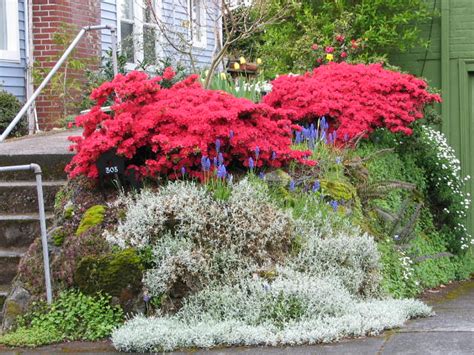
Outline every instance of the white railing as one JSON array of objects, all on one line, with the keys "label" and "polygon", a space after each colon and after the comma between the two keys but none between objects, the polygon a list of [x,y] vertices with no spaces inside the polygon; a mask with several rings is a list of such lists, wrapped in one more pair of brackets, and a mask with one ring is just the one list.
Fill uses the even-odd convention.
[{"label": "white railing", "polygon": [[42,172],[41,167],[37,164],[31,164],[27,165],[7,166],[0,166],[0,173],[4,172],[27,171],[33,171],[35,175],[36,179],[37,195],[41,236],[43,255],[43,259],[45,282],[47,302],[51,305],[52,299],[52,295],[51,274],[50,270],[48,246],[46,225],[46,221],[44,204],[42,180]]},{"label": "white railing", "polygon": [[118,74],[117,53],[117,35],[115,26],[107,25],[95,25],[93,26],[87,26],[83,27],[55,65],[24,105],[0,137],[0,143],[4,141],[33,103],[42,90],[58,70],[79,42],[86,32],[93,30],[99,30],[106,29],[110,30],[112,37],[112,58],[114,74]]}]

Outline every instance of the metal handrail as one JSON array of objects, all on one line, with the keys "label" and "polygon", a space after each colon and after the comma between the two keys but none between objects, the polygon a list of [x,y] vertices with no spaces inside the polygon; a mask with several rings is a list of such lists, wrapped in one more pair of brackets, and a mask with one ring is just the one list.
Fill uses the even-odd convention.
[{"label": "metal handrail", "polygon": [[36,178],[36,182],[38,201],[39,214],[41,237],[43,253],[43,258],[45,281],[47,301],[50,305],[52,301],[52,297],[51,274],[50,269],[48,247],[44,203],[42,183],[42,172],[41,167],[37,164],[30,164],[28,165],[23,165],[0,167],[0,172],[27,171],[33,171]]},{"label": "metal handrail", "polygon": [[112,52],[112,58],[114,74],[117,75],[118,71],[117,56],[117,46],[116,27],[111,25],[96,25],[94,26],[86,26],[81,29],[78,34],[66,50],[58,61],[35,91],[9,125],[5,130],[0,137],[0,143],[3,142],[17,124],[33,103],[42,90],[48,83],[64,62],[86,32],[93,30],[99,30],[106,29],[110,30],[112,38],[111,40]]}]

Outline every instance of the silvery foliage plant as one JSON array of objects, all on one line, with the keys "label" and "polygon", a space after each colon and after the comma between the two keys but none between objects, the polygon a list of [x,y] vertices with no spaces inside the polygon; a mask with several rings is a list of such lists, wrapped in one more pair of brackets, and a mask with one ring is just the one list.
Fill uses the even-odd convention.
[{"label": "silvery foliage plant", "polygon": [[167,351],[189,347],[207,348],[219,345],[271,345],[331,342],[346,336],[359,336],[378,333],[384,329],[401,326],[408,318],[429,315],[431,310],[421,302],[413,300],[394,300],[383,297],[379,287],[380,265],[376,244],[373,238],[346,224],[333,231],[333,221],[315,215],[315,222],[295,219],[288,213],[273,205],[263,184],[244,180],[232,186],[231,197],[225,201],[216,200],[203,186],[182,182],[173,182],[155,192],[145,190],[137,196],[127,198],[127,216],[119,225],[116,233],[107,235],[111,242],[124,248],[132,246],[139,249],[152,245],[154,266],[144,275],[144,285],[153,297],[171,296],[176,283],[188,287],[188,293],[181,301],[181,306],[173,313],[158,313],[152,317],[137,316],[113,332],[112,339],[114,346],[121,351]]}]

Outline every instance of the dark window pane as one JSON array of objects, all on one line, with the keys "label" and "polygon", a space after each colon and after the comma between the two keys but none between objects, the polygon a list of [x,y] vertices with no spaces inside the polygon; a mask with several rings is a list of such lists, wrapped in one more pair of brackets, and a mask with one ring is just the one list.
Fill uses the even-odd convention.
[{"label": "dark window pane", "polygon": [[148,64],[154,64],[156,60],[156,32],[154,28],[149,28],[151,27],[144,26],[143,31],[143,41],[144,61]]},{"label": "dark window pane", "polygon": [[6,0],[0,0],[0,50],[7,50],[8,48],[7,23],[6,25],[7,20],[6,5]]},{"label": "dark window pane", "polygon": [[127,62],[132,63],[136,62],[135,61],[134,55],[135,51],[133,37],[133,24],[130,24],[126,22],[121,22],[121,47],[122,53],[126,56],[127,60]]}]

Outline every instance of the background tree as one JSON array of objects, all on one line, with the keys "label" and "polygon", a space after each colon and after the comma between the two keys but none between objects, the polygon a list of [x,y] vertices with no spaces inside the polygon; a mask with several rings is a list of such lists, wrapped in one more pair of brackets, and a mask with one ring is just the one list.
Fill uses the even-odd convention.
[{"label": "background tree", "polygon": [[[277,23],[269,24],[264,32],[253,36],[246,41],[240,41],[232,45],[231,50],[240,52],[243,56],[248,55],[258,56],[264,59],[266,76],[272,77],[279,73],[303,71],[315,66],[315,57],[312,52],[312,44],[323,46],[331,45],[336,35],[342,35],[346,38],[364,41],[364,47],[353,60],[363,62],[386,61],[389,53],[405,51],[418,45],[426,45],[427,41],[421,38],[420,25],[431,19],[435,14],[425,0],[300,0],[290,2],[283,21]],[[286,5],[288,1],[273,0],[273,12],[277,8]]]}]

